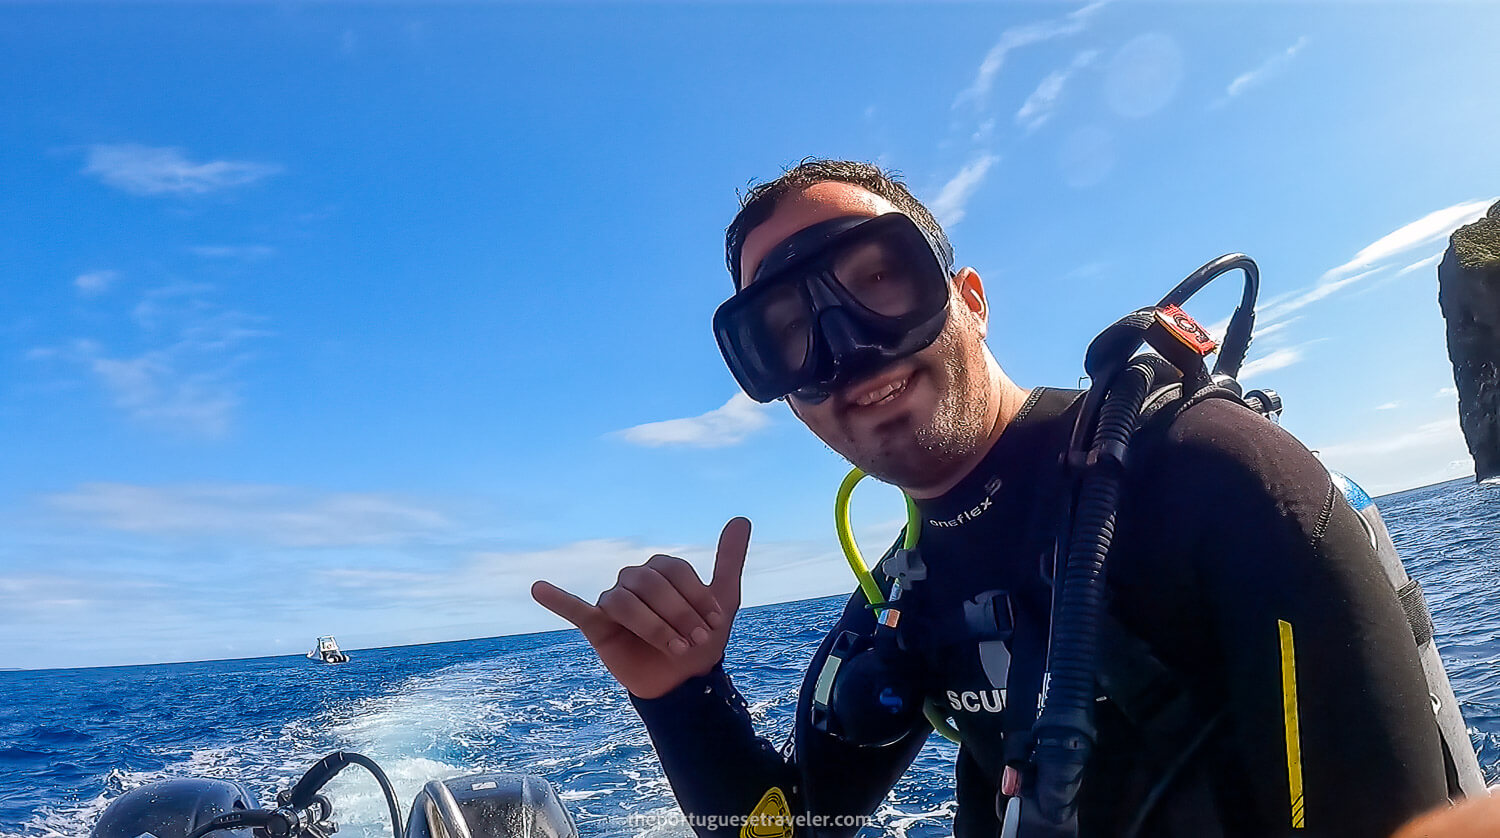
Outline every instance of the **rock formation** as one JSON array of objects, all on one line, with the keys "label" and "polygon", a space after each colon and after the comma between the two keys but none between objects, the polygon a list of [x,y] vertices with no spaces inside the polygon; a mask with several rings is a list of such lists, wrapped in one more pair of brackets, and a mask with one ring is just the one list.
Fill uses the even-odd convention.
[{"label": "rock formation", "polygon": [[1459,399],[1460,424],[1475,463],[1476,480],[1500,479],[1500,202],[1495,203],[1482,218],[1455,231],[1438,270],[1440,307],[1446,321],[1447,341]]}]

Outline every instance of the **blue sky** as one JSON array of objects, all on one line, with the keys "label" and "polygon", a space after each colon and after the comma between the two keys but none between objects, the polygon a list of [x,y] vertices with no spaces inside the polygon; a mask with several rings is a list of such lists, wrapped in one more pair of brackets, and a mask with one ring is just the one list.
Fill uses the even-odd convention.
[{"label": "blue sky", "polygon": [[[1284,394],[1286,427],[1375,494],[1469,474],[1436,298],[1435,260],[1451,231],[1500,196],[1492,54],[1500,9],[1480,4],[1110,4],[963,5],[324,5],[4,6],[0,20],[0,666],[98,665],[296,652],[327,632],[354,648],[560,628],[525,592],[541,576],[590,596],[613,582],[615,568],[669,550],[706,566],[717,529],[733,514],[755,520],[746,600],[760,604],[849,590],[828,514],[844,466],[785,411],[738,397],[710,338],[709,316],[728,291],[720,238],[742,187],[808,155],[866,158],[897,169],[948,225],[959,259],[985,276],[995,317],[990,346],[1021,385],[1076,385],[1087,340],[1122,313],[1152,301],[1198,264],[1229,250],[1250,253],[1263,268],[1262,318],[1246,379]],[[856,496],[856,523],[873,551],[891,537],[903,511],[892,490],[872,486]],[[1226,318],[1236,291],[1225,286],[1191,307],[1208,324]]]}]

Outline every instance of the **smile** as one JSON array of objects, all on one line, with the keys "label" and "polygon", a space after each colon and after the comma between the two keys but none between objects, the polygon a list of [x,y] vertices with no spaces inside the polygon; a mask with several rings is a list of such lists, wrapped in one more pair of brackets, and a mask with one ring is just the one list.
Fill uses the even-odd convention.
[{"label": "smile", "polygon": [[892,401],[905,391],[911,380],[911,376],[909,375],[899,380],[879,385],[853,400],[853,404],[858,407],[868,407]]}]

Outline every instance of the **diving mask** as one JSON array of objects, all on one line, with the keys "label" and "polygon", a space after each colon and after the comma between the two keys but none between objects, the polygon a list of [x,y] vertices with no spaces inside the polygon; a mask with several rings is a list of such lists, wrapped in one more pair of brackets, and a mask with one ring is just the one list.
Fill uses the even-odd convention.
[{"label": "diving mask", "polygon": [[784,240],[763,259],[750,284],[719,307],[712,319],[716,340],[732,374],[750,398],[765,403],[790,394],[811,404],[823,401],[835,390],[865,377],[932,344],[946,322],[953,253],[946,243],[935,241],[908,216],[895,212],[874,217],[852,216],[832,219],[807,227]]}]

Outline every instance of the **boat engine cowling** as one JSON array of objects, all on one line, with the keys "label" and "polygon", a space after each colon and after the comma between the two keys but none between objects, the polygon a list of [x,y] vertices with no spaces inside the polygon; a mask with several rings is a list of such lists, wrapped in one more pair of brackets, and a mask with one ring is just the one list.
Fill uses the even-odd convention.
[{"label": "boat engine cowling", "polygon": [[[193,778],[160,781],[133,789],[111,802],[99,818],[90,834],[91,838],[138,838],[146,834],[158,838],[183,838],[218,816],[236,810],[255,809],[257,805],[255,795],[240,783],[214,779]],[[252,828],[219,831],[215,836],[233,836],[237,838],[251,838]]]},{"label": "boat engine cowling", "polygon": [[414,800],[405,830],[405,838],[578,838],[578,829],[551,782],[533,775],[499,774],[478,774],[440,781],[429,781]]}]

